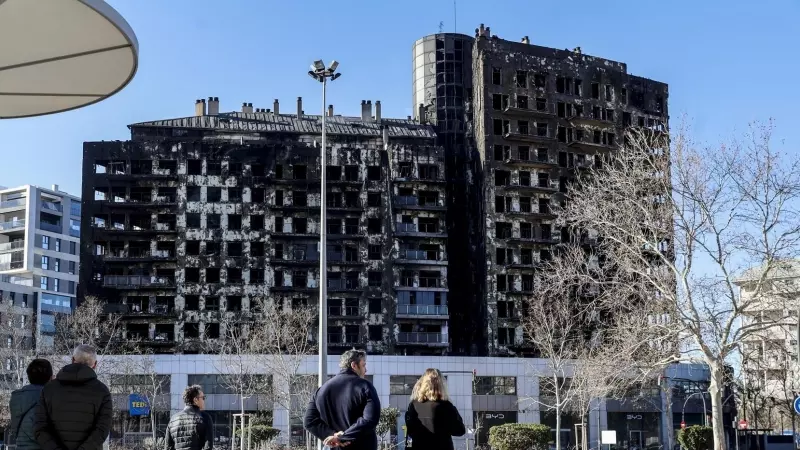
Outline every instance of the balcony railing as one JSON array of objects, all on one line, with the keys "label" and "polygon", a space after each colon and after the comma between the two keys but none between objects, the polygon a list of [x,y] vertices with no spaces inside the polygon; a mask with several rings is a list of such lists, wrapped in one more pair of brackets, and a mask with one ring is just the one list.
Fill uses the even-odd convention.
[{"label": "balcony railing", "polygon": [[410,206],[415,206],[419,204],[418,199],[417,197],[411,196],[399,196],[395,198],[395,203],[399,205]]},{"label": "balcony railing", "polygon": [[143,276],[132,275],[130,276],[110,275],[104,277],[103,282],[104,286],[129,286],[133,287],[142,286],[158,286],[162,285],[166,286],[170,286],[174,285],[174,279],[169,277]]},{"label": "balcony railing", "polygon": [[13,262],[4,263],[0,263],[0,270],[14,270],[23,268],[24,264],[22,261],[11,261]]},{"label": "balcony railing", "polygon": [[62,233],[62,225],[60,224],[54,224],[46,222],[40,222],[39,229],[47,231],[49,231],[57,233]]},{"label": "balcony railing", "polygon": [[417,224],[413,223],[396,223],[396,228],[398,232],[417,232]]},{"label": "balcony railing", "polygon": [[448,344],[448,337],[446,334],[431,332],[400,332],[398,335],[398,342],[403,343],[437,344]]},{"label": "balcony railing", "polygon": [[19,198],[21,199],[16,199],[4,201],[0,202],[0,209],[7,208],[22,206],[25,206],[26,202],[26,198]]},{"label": "balcony railing", "polygon": [[412,260],[439,261],[445,261],[445,256],[443,252],[429,251],[424,250],[404,249],[400,249],[399,259]]},{"label": "balcony railing", "polygon": [[13,229],[24,228],[27,222],[23,219],[18,220],[14,220],[0,223],[0,231],[5,231]]},{"label": "balcony railing", "polygon": [[399,304],[398,307],[397,314],[402,315],[436,316],[447,316],[449,312],[447,305],[439,305]]},{"label": "balcony railing", "polygon": [[63,210],[63,206],[62,204],[45,201],[42,201],[41,204],[42,209],[57,212],[62,212]]},{"label": "balcony railing", "polygon": [[33,286],[33,279],[31,278],[24,277],[12,275],[0,275],[0,282],[8,283],[23,286]]},{"label": "balcony railing", "polygon": [[25,242],[21,240],[12,242],[0,244],[0,252],[16,251],[24,249]]}]

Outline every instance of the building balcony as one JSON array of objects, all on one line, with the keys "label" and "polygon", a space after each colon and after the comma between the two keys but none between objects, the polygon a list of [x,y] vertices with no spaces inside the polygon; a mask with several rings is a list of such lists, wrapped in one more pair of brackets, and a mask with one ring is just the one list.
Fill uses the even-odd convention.
[{"label": "building balcony", "polygon": [[431,201],[421,200],[417,197],[411,196],[397,196],[393,198],[393,203],[396,209],[421,210],[443,210],[447,207],[438,203],[438,201]]},{"label": "building balcony", "polygon": [[441,177],[430,177],[408,176],[401,176],[403,175],[392,178],[395,183],[416,183],[433,184],[437,185],[446,184],[446,180]]},{"label": "building balcony", "polygon": [[418,224],[412,223],[395,223],[395,235],[415,237],[447,237],[447,233],[441,230],[439,226],[426,225],[418,226]]},{"label": "building balcony", "polygon": [[495,162],[500,162],[506,165],[513,166],[520,166],[541,168],[550,169],[556,167],[557,163],[548,159],[543,160],[537,159],[522,159],[518,157],[510,156],[502,160]]},{"label": "building balcony", "polygon": [[410,264],[433,265],[447,265],[448,263],[446,254],[443,252],[437,252],[421,250],[405,249],[401,249],[399,253],[398,259],[396,262],[400,264]]},{"label": "building balcony", "polygon": [[536,237],[532,235],[523,235],[521,236],[507,236],[509,237],[498,236],[498,239],[504,239],[510,242],[527,243],[554,245],[558,244],[559,240],[551,236],[540,237]]},{"label": "building balcony", "polygon": [[533,191],[549,193],[553,193],[557,192],[559,188],[559,184],[558,180],[549,180],[546,182],[538,182],[526,185],[522,184],[504,184],[499,186],[495,186],[495,191]]},{"label": "building balcony", "polygon": [[569,122],[574,125],[587,125],[591,126],[609,128],[617,126],[614,121],[598,118],[593,117],[589,115],[580,116],[574,115],[568,118]]},{"label": "building balcony", "polygon": [[415,283],[414,278],[408,277],[401,277],[399,286],[395,288],[399,290],[424,289],[428,289],[432,291],[446,291],[447,287],[444,279],[435,277],[419,277],[418,282]]},{"label": "building balcony", "polygon": [[176,259],[175,252],[164,250],[148,251],[150,250],[130,250],[126,251],[118,251],[109,253],[105,257],[106,260],[140,260],[163,259]]},{"label": "building balcony", "polygon": [[338,265],[364,265],[365,263],[357,258],[349,257],[345,254],[340,252],[328,252],[326,258],[329,264]]},{"label": "building balcony", "polygon": [[396,318],[420,318],[443,319],[449,319],[449,311],[447,305],[398,304],[397,307]]},{"label": "building balcony", "polygon": [[63,226],[60,224],[56,224],[45,222],[40,222],[39,227],[39,229],[56,233],[62,233],[63,231]]},{"label": "building balcony", "polygon": [[274,238],[293,239],[310,239],[319,238],[319,232],[315,232],[311,233],[306,230],[294,230],[292,231],[274,231],[269,234]]},{"label": "building balcony", "polygon": [[170,316],[176,314],[175,308],[168,305],[154,305],[150,306],[137,304],[130,304],[126,305],[119,305],[128,307],[119,313],[126,316],[142,317],[157,316]]},{"label": "building balcony", "polygon": [[548,104],[544,109],[534,109],[524,108],[512,106],[508,106],[503,109],[504,113],[509,115],[521,117],[534,117],[551,118],[555,117],[555,112],[553,111],[552,104]]},{"label": "building balcony", "polygon": [[340,346],[349,347],[360,343],[359,338],[357,334],[348,334],[332,333],[328,333],[328,346]]},{"label": "building balcony", "polygon": [[11,275],[0,275],[0,282],[13,284],[21,286],[25,286],[32,287],[33,285],[33,279],[31,278],[19,276]]},{"label": "building balcony", "polygon": [[103,278],[103,286],[108,287],[126,289],[133,289],[145,287],[175,287],[175,281],[174,277],[143,276],[137,275],[108,275]]},{"label": "building balcony", "polygon": [[0,222],[0,231],[8,231],[20,229],[24,229],[26,225],[26,220],[22,219],[15,220],[4,222]]},{"label": "building balcony", "polygon": [[62,213],[63,211],[63,205],[59,203],[50,202],[46,201],[42,201],[41,204],[41,208],[44,210],[51,212],[55,212]]},{"label": "building balcony", "polygon": [[555,139],[552,137],[546,135],[542,135],[526,133],[522,133],[518,131],[507,131],[503,136],[506,140],[513,141],[527,142],[540,143],[546,143],[553,142]]},{"label": "building balcony", "polygon": [[362,290],[358,279],[347,279],[327,279],[327,285],[329,291],[353,291]]},{"label": "building balcony", "polygon": [[25,241],[21,240],[12,242],[0,244],[0,253],[4,253],[18,251],[23,251],[25,247]]},{"label": "building balcony", "polygon": [[13,199],[0,202],[0,210],[5,209],[25,209],[27,198],[20,198],[18,199]]},{"label": "building balcony", "polygon": [[610,151],[618,147],[615,145],[610,145],[601,143],[597,143],[581,141],[571,141],[567,146],[573,149],[579,150],[590,153],[594,153],[604,151]]},{"label": "building balcony", "polygon": [[0,271],[14,270],[18,270],[23,268],[24,266],[24,262],[22,261],[10,261],[12,262],[0,263]]},{"label": "building balcony", "polygon": [[431,332],[400,332],[397,336],[397,344],[414,345],[439,346],[445,347],[449,345],[448,335],[446,334]]}]

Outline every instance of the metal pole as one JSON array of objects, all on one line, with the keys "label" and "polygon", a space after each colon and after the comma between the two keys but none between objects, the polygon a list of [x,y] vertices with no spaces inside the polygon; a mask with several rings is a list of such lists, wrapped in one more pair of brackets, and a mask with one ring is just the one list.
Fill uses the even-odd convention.
[{"label": "metal pole", "polygon": [[326,212],[326,102],[326,89],[327,75],[321,73],[322,81],[322,133],[321,160],[320,235],[320,247],[319,251],[320,257],[319,291],[319,361],[318,386],[320,387],[325,383],[327,376],[327,298],[327,275]]}]

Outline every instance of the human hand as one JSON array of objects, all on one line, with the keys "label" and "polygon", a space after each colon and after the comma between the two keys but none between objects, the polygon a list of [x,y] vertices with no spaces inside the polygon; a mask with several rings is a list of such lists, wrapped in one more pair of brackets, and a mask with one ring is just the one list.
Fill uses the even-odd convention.
[{"label": "human hand", "polygon": [[344,447],[348,446],[351,442],[343,442],[339,440],[339,436],[340,436],[345,432],[339,431],[333,435],[326,438],[323,442],[324,445],[333,448],[340,447]]}]

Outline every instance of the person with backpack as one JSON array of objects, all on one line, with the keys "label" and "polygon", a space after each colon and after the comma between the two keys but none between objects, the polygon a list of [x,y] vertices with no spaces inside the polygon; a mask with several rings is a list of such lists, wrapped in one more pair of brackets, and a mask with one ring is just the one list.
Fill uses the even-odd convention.
[{"label": "person with backpack", "polygon": [[15,435],[16,450],[40,450],[41,448],[37,442],[34,435],[35,412],[44,385],[53,378],[53,369],[51,363],[45,359],[34,359],[28,366],[26,371],[29,384],[12,392],[9,404],[11,417],[10,429]]}]

